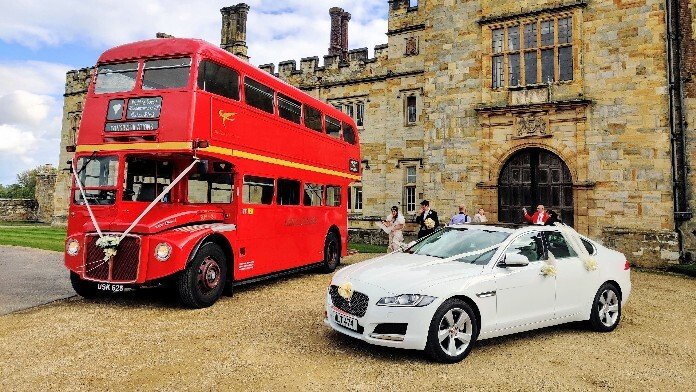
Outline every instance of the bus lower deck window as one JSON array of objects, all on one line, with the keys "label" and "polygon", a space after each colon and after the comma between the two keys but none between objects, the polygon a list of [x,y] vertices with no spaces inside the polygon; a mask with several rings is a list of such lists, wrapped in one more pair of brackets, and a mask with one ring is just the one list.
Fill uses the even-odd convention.
[{"label": "bus lower deck window", "polygon": [[271,204],[272,202],[274,190],[274,179],[255,176],[244,176],[243,191],[243,202],[247,204]]},{"label": "bus lower deck window", "polygon": [[278,181],[278,188],[277,203],[280,205],[300,205],[300,182],[296,180],[280,179]]},{"label": "bus lower deck window", "polygon": [[326,186],[326,206],[341,206],[341,188],[337,186]]},{"label": "bus lower deck window", "polygon": [[[172,162],[149,159],[131,157],[126,160],[126,170],[125,168],[123,199],[127,201],[152,202],[171,182],[172,178],[173,167]],[[168,194],[161,199],[162,202],[171,202],[170,198]]]}]

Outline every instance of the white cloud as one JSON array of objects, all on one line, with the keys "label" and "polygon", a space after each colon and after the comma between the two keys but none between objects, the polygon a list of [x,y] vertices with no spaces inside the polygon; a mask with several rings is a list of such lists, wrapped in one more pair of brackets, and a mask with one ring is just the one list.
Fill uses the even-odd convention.
[{"label": "white cloud", "polygon": [[63,95],[66,73],[72,67],[62,64],[34,61],[14,61],[12,62],[0,62],[0,95],[5,95],[19,90],[42,95]]},{"label": "white cloud", "polygon": [[19,156],[26,153],[35,148],[37,140],[35,136],[31,132],[23,131],[10,125],[0,124],[0,153],[19,154]]},{"label": "white cloud", "polygon": [[31,126],[40,126],[47,118],[52,107],[56,103],[54,98],[49,96],[35,94],[20,90],[4,95],[0,95],[0,122],[6,124],[25,124]]},{"label": "white cloud", "polygon": [[[219,9],[236,3],[217,0],[203,3],[198,1],[177,1],[152,0],[145,2],[138,0],[105,0],[93,1],[87,7],[83,0],[67,0],[56,2],[47,2],[35,0],[26,0],[5,3],[0,18],[0,40],[16,43],[35,49],[48,46],[57,46],[68,43],[78,43],[101,49],[132,41],[153,38],[156,32],[165,32],[175,36],[202,38],[219,45],[221,20]],[[371,50],[376,45],[386,42],[386,0],[368,0],[360,1],[334,0],[329,3],[321,1],[293,0],[276,1],[266,0],[249,0],[250,12],[247,28],[247,42],[253,63],[258,64],[312,56],[323,56],[328,49],[330,23],[328,9],[333,6],[341,7],[352,14],[349,30],[350,48],[367,47]]]}]

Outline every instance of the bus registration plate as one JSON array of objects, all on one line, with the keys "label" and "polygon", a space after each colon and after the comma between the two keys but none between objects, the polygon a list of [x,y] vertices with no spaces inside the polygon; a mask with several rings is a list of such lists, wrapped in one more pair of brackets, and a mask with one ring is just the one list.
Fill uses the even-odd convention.
[{"label": "bus registration plate", "polygon": [[336,323],[346,328],[356,331],[358,330],[358,326],[357,319],[350,317],[337,313],[336,312],[334,318],[336,322]]},{"label": "bus registration plate", "polygon": [[101,291],[114,292],[114,293],[119,292],[123,292],[124,290],[124,285],[120,284],[100,283],[98,284],[97,285],[97,289]]}]

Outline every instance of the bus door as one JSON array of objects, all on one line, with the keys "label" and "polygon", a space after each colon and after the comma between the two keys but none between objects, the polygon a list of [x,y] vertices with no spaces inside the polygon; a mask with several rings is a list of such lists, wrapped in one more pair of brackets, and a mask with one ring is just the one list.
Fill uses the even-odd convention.
[{"label": "bus door", "polygon": [[301,182],[295,179],[279,178],[277,181],[277,193],[276,200],[278,215],[276,222],[279,236],[279,244],[284,250],[282,255],[279,255],[274,262],[278,270],[282,270],[296,267],[302,265],[302,260],[306,259],[304,252],[304,243],[308,241],[306,229],[307,217],[301,203]]},{"label": "bus door", "polygon": [[272,205],[275,185],[275,180],[270,177],[244,174],[241,179],[241,201],[238,205],[237,220],[238,258],[235,262],[234,279],[238,280],[271,273],[278,271],[273,264],[276,259],[284,254],[285,250],[279,243],[279,234],[276,230],[277,211],[276,207]]}]

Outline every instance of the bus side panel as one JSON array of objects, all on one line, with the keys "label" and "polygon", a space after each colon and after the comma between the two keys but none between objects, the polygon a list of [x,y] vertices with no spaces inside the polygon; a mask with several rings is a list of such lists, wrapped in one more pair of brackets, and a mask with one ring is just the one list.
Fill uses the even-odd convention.
[{"label": "bus side panel", "polygon": [[194,128],[192,136],[199,139],[206,140],[211,131],[211,95],[204,92],[196,92],[195,109],[195,117]]}]

